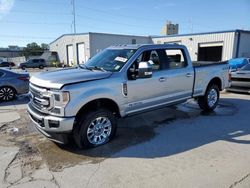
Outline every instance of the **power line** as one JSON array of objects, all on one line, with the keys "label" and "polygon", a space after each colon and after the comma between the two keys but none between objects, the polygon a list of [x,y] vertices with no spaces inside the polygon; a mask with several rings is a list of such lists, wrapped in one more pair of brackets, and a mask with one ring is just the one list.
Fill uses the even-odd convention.
[{"label": "power line", "polygon": [[[18,2],[27,3],[32,3],[45,4],[45,1],[43,0],[31,0],[33,1],[27,0],[18,0]],[[63,5],[66,3],[58,2],[53,2],[49,1],[49,2],[46,3],[48,4]],[[67,2],[66,0],[65,2]]]},{"label": "power line", "polygon": [[[77,4],[82,6],[77,6],[77,9],[81,10],[85,10],[85,9],[99,13],[110,15],[116,17],[130,18],[134,20],[142,20],[146,22],[148,22],[148,20],[152,20],[153,21],[163,23],[161,22],[166,22],[166,19],[160,19],[158,18],[156,19],[149,17],[144,18],[146,17],[135,16],[131,16],[127,14],[115,13],[111,13],[110,11],[106,11],[101,9],[98,9],[86,6],[86,5],[81,2],[78,1]],[[35,0],[31,1],[27,0],[19,0],[21,3],[21,1],[26,2],[24,1],[29,1],[29,3],[45,3],[45,1],[39,0]],[[63,3],[68,1],[60,2],[53,2],[49,1],[49,4],[58,4],[63,5],[66,3]],[[177,22],[180,23],[189,23],[187,22]],[[72,0],[71,3],[73,2]]]},{"label": "power line", "polygon": [[111,13],[111,12],[99,9],[92,8],[84,5],[85,6],[79,6],[78,9],[86,9],[96,12],[106,14],[111,15],[115,17],[119,16],[118,17],[128,18],[132,18],[133,20],[138,19],[136,20],[141,20],[146,21],[151,20],[160,22],[164,22],[167,20],[165,19],[157,19],[149,18],[134,16],[130,16],[125,14],[115,13]]},{"label": "power line", "polygon": [[44,15],[44,14],[51,15],[68,15],[66,16],[73,15],[71,13],[67,13],[57,12],[50,12],[36,11],[26,11],[20,10],[16,10],[11,12],[12,13],[17,13],[32,14],[37,14],[41,15],[39,14]]},{"label": "power line", "polygon": [[30,25],[28,24],[35,25],[68,25],[71,23],[61,22],[50,22],[52,23],[46,22],[31,22],[17,21],[1,21],[1,23],[8,24],[26,24]]},{"label": "power line", "polygon": [[16,38],[31,39],[53,39],[56,37],[44,37],[30,36],[15,35],[0,35],[0,37],[9,38]]},{"label": "power line", "polygon": [[95,18],[88,16],[80,14],[77,14],[78,17],[82,17],[82,15],[85,19],[86,18],[90,20],[93,20],[98,22],[113,23],[111,24],[121,25],[137,28],[139,27],[142,28],[140,27],[145,28],[152,28],[152,24],[151,26],[136,24],[123,23],[114,21],[107,20],[99,18]]}]

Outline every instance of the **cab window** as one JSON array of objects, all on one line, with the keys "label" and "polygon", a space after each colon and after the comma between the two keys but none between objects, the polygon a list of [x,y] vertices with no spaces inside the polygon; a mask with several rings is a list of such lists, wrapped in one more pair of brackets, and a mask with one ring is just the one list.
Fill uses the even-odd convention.
[{"label": "cab window", "polygon": [[183,68],[187,66],[187,62],[185,56],[184,57],[183,53],[181,49],[169,49],[165,50],[165,51],[167,59],[167,63],[166,67],[163,68],[167,69],[174,69]]}]

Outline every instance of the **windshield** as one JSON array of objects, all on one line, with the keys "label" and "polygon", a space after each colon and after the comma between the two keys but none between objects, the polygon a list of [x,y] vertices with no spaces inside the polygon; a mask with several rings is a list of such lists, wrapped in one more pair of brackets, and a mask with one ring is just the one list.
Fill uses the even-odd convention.
[{"label": "windshield", "polygon": [[126,63],[131,57],[134,53],[135,53],[136,49],[106,49],[96,55],[85,63],[85,67],[86,66],[89,68],[94,68],[103,69],[107,71],[116,72],[120,70]]},{"label": "windshield", "polygon": [[241,68],[241,70],[245,70],[250,71],[250,64],[247,64]]}]

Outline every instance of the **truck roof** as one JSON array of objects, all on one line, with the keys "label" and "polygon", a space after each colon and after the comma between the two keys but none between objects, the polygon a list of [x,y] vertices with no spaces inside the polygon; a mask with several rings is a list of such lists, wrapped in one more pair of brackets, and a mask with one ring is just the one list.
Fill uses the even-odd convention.
[{"label": "truck roof", "polygon": [[138,49],[142,47],[150,48],[153,47],[173,47],[171,48],[175,47],[177,48],[184,47],[183,45],[179,45],[179,44],[174,43],[172,44],[122,44],[114,45],[107,48],[112,49]]}]

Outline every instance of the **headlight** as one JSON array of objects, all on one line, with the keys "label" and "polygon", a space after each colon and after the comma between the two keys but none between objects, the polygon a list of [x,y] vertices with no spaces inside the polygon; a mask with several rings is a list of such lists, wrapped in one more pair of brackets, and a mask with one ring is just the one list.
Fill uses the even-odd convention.
[{"label": "headlight", "polygon": [[64,114],[64,109],[66,105],[67,105],[70,100],[70,93],[67,91],[61,91],[49,90],[45,92],[43,92],[43,96],[48,98],[50,102],[50,107],[48,109],[49,113],[51,114],[63,116]]},{"label": "headlight", "polygon": [[69,92],[65,91],[61,92],[55,93],[52,94],[54,101],[54,107],[65,107],[68,103],[70,99],[70,95]]}]

